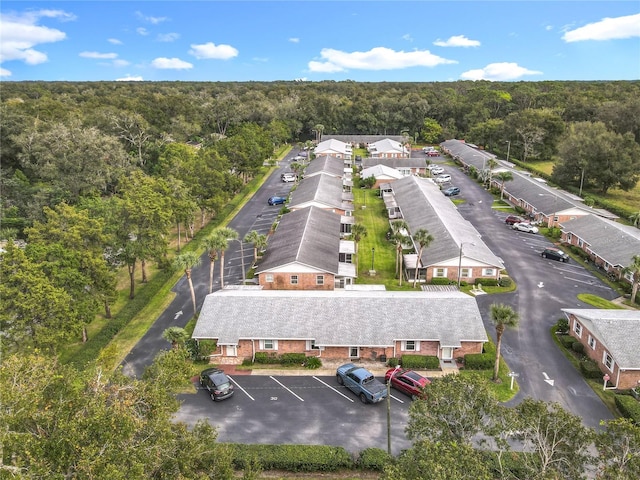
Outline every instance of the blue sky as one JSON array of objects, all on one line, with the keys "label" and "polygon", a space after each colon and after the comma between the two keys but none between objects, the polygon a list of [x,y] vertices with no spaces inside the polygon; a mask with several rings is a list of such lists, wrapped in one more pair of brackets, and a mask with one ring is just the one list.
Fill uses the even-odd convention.
[{"label": "blue sky", "polygon": [[500,1],[241,1],[4,1],[0,5],[0,80],[91,81],[132,80],[157,81],[199,81],[352,80],[360,82],[398,81],[415,82],[470,80],[519,81],[568,80],[640,80],[640,4],[639,0],[612,1],[526,1],[522,0]]}]

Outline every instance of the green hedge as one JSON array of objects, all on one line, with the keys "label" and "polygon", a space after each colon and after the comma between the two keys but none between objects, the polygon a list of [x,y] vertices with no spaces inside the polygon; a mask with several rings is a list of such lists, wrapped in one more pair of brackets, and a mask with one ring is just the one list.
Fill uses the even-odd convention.
[{"label": "green hedge", "polygon": [[490,370],[494,368],[495,364],[495,353],[484,353],[480,354],[466,354],[464,357],[464,363],[465,369],[472,370]]},{"label": "green hedge", "polygon": [[280,356],[282,366],[283,365],[301,365],[305,364],[306,360],[306,355],[303,353],[285,353]]},{"label": "green hedge", "polygon": [[264,470],[281,470],[293,472],[328,472],[346,468],[351,470],[356,466],[351,455],[342,447],[319,445],[273,445],[241,444],[223,444],[231,447],[234,466],[237,470],[243,470],[254,463],[255,459],[259,459],[260,467]]},{"label": "green hedge", "polygon": [[582,373],[585,378],[600,379],[603,375],[597,363],[589,358],[585,358],[580,361],[580,369]]},{"label": "green hedge", "polygon": [[499,280],[492,278],[478,278],[474,281],[477,286],[479,284],[483,286],[498,286],[499,284]]},{"label": "green hedge", "polygon": [[273,353],[263,352],[256,352],[254,358],[254,363],[263,364],[280,364],[280,358],[277,354]]},{"label": "green hedge", "polygon": [[432,278],[430,282],[430,284],[435,285],[450,285],[455,283],[447,278]]},{"label": "green hedge", "polygon": [[577,342],[576,338],[572,336],[567,334],[568,335],[558,335],[557,337],[562,345],[567,349],[572,349],[573,344]]},{"label": "green hedge", "polygon": [[384,450],[377,448],[368,448],[360,452],[359,456],[356,462],[357,467],[361,469],[378,471],[382,471],[386,465],[390,464],[394,461],[394,457],[390,455]]},{"label": "green hedge", "polygon": [[402,355],[400,362],[403,368],[418,369],[423,369],[434,370],[440,368],[440,361],[437,356],[423,355]]},{"label": "green hedge", "polygon": [[633,397],[629,395],[615,395],[615,401],[616,405],[623,416],[631,419],[636,425],[640,426],[640,402]]}]

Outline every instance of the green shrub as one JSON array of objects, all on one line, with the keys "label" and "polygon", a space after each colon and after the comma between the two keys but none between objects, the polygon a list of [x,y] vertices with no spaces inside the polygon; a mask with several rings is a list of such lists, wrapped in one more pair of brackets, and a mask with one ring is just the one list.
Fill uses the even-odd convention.
[{"label": "green shrub", "polygon": [[512,282],[513,283],[511,278],[507,276],[503,276],[505,277],[501,277],[498,282],[498,286],[507,288],[512,286]]},{"label": "green shrub", "polygon": [[585,358],[580,361],[580,369],[583,375],[587,378],[595,379],[599,379],[602,377],[602,373],[597,363],[589,358]]},{"label": "green shrub", "polygon": [[223,444],[231,447],[234,466],[237,470],[242,470],[255,459],[259,459],[260,465],[263,470],[282,470],[292,472],[328,472],[346,468],[353,469],[355,465],[350,454],[342,447],[319,445],[289,445]]},{"label": "green shrub", "polygon": [[388,359],[387,364],[389,367],[394,368],[399,365],[399,359],[395,357],[392,357]]},{"label": "green shrub", "polygon": [[377,448],[368,448],[360,452],[359,456],[356,462],[358,468],[369,470],[382,471],[386,465],[390,464],[393,460],[393,457],[384,450]]},{"label": "green shrub", "polygon": [[479,278],[475,280],[475,284],[477,285],[488,286],[498,286],[498,280],[494,278]]},{"label": "green shrub", "polygon": [[453,283],[452,281],[447,278],[432,278],[432,281],[431,279],[430,284],[435,285],[449,285]]},{"label": "green shrub", "polygon": [[440,361],[437,356],[421,355],[403,355],[400,362],[402,367],[412,369],[427,369],[429,370],[438,369],[440,365]]},{"label": "green shrub", "polygon": [[578,341],[573,337],[567,334],[565,335],[559,335],[558,338],[563,346],[567,349],[572,349],[572,345]]},{"label": "green shrub", "polygon": [[250,358],[244,358],[242,362],[242,366],[250,366],[254,364]]},{"label": "green shrub", "polygon": [[254,362],[260,364],[276,364],[280,363],[280,359],[275,353],[267,352],[257,352],[254,358]]},{"label": "green shrub", "polygon": [[465,369],[474,370],[489,370],[494,368],[495,362],[495,353],[491,354],[487,353],[480,354],[466,354],[464,357],[464,361]]},{"label": "green shrub", "polygon": [[306,355],[303,353],[285,353],[280,356],[280,364],[289,366],[293,365],[302,365],[306,363]]},{"label": "green shrub", "polygon": [[305,363],[305,368],[310,369],[317,369],[321,367],[322,366],[322,362],[320,358],[315,356],[311,356],[306,358]]},{"label": "green shrub", "polygon": [[494,343],[491,341],[487,341],[483,346],[483,353],[488,354],[489,354],[495,357],[496,353],[496,347]]},{"label": "green shrub", "polygon": [[578,341],[576,341],[571,345],[572,350],[578,353],[584,353],[584,345]]},{"label": "green shrub", "polygon": [[640,426],[640,402],[631,396],[629,395],[615,395],[615,401],[616,405],[622,415],[633,420],[636,425]]},{"label": "green shrub", "polygon": [[562,333],[564,334],[568,332],[569,330],[569,323],[567,319],[565,318],[559,318],[556,324],[556,332]]}]

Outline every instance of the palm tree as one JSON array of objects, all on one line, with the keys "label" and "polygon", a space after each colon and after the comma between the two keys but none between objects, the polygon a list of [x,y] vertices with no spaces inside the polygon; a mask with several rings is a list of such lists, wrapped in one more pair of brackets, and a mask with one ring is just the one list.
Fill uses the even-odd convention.
[{"label": "palm tree", "polygon": [[629,220],[632,224],[634,226],[637,228],[640,228],[640,211],[637,212],[629,216]]},{"label": "palm tree", "polygon": [[513,176],[511,172],[507,171],[502,171],[497,174],[496,177],[500,180],[501,184],[500,193],[501,191],[501,201],[503,198],[503,194],[504,190],[505,182],[512,180],[513,180]]},{"label": "palm tree", "polygon": [[[358,257],[358,249],[359,243],[363,237],[366,237],[368,233],[366,228],[363,224],[359,223],[354,223],[351,228],[351,236],[355,244],[355,252]],[[357,272],[358,261],[356,261],[356,276]]]},{"label": "palm tree", "polygon": [[223,241],[221,241],[222,248],[220,248],[220,280],[221,288],[224,288],[224,256],[225,252],[228,247],[228,240],[237,240],[239,236],[238,232],[236,230],[226,227],[218,229],[218,231]]},{"label": "palm tree", "polygon": [[502,304],[492,304],[490,307],[490,318],[496,328],[496,358],[495,362],[493,380],[497,382],[499,370],[499,363],[501,351],[501,339],[506,327],[517,327],[519,320],[519,315],[513,310],[511,306]]},{"label": "palm tree", "polygon": [[258,252],[267,245],[267,236],[263,234],[259,234],[256,230],[252,230],[245,236],[243,241],[247,243],[252,243],[254,246],[254,263],[256,263],[258,258]]},{"label": "palm tree", "polygon": [[292,169],[295,174],[296,177],[295,182],[296,184],[297,182],[300,174],[303,170],[304,169],[304,165],[300,163],[296,162],[292,162],[290,165],[291,171]]},{"label": "palm tree", "polygon": [[391,239],[396,245],[396,273],[399,278],[399,285],[403,284],[402,283],[402,257],[403,243],[406,243],[408,239],[404,232],[408,231],[408,224],[403,220],[396,220],[391,223],[392,234]]},{"label": "palm tree", "polygon": [[[486,163],[486,167],[488,168],[489,172],[488,184],[488,188],[491,189],[491,185],[493,174],[493,170],[498,164],[498,162],[493,158],[489,158]],[[484,171],[483,174],[484,176]]]},{"label": "palm tree", "polygon": [[316,142],[319,143],[321,139],[321,137],[325,127],[321,124],[316,124],[313,129],[312,131],[315,132],[316,136]]},{"label": "palm tree", "polygon": [[215,261],[218,257],[218,252],[227,247],[227,241],[221,234],[220,230],[214,230],[211,234],[203,239],[200,246],[205,249],[210,259],[209,272],[209,293],[212,293],[214,268]]},{"label": "palm tree", "polygon": [[417,283],[419,268],[424,247],[426,249],[435,238],[425,229],[422,228],[417,230],[413,236],[413,242],[419,245],[418,253],[416,261],[416,266],[414,280],[413,284],[413,288],[415,288]]},{"label": "palm tree", "polygon": [[162,334],[163,338],[171,343],[173,349],[176,349],[179,345],[184,344],[189,337],[189,335],[184,328],[176,326],[172,326],[164,330]]},{"label": "palm tree", "polygon": [[192,301],[193,303],[194,315],[197,311],[195,292],[192,281],[191,274],[192,268],[200,264],[200,257],[197,253],[193,252],[185,252],[176,256],[173,261],[174,267],[178,269],[184,269],[185,273],[190,289]]},{"label": "palm tree", "polygon": [[624,269],[624,274],[631,274],[632,282],[632,291],[630,300],[632,305],[634,304],[638,289],[640,285],[640,255],[634,255],[632,258],[632,262],[629,266]]}]

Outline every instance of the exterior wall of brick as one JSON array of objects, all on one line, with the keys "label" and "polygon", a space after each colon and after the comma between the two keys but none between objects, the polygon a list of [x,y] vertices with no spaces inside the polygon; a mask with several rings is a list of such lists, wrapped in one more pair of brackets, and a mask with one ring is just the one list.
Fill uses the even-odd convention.
[{"label": "exterior wall of brick", "polygon": [[[595,349],[589,345],[589,337],[591,333],[574,315],[570,315],[570,335],[577,339],[584,347],[584,353],[590,358],[597,363],[601,371],[609,375],[610,379],[609,383],[615,384],[617,380],[617,388],[623,390],[632,388],[638,386],[640,379],[640,370],[631,370],[621,371],[619,368],[615,358],[613,358],[613,369],[611,370],[603,363],[605,352],[610,353],[605,346],[595,338]],[[579,322],[582,328],[580,337],[575,331],[575,324]]]},{"label": "exterior wall of brick", "polygon": [[[327,273],[282,273],[280,272],[274,273],[267,272],[259,274],[259,284],[266,290],[334,290],[334,285],[335,275]],[[291,284],[291,275],[297,275],[298,279],[298,284]],[[317,285],[317,278],[318,274],[324,276],[322,285]],[[273,275],[273,282],[266,282],[266,275]]]},{"label": "exterior wall of brick", "polygon": [[[464,262],[461,267],[462,270],[466,269],[470,269],[471,277],[461,277],[461,281],[471,284],[475,283],[477,280],[488,279],[499,279],[500,269],[496,267],[469,267],[464,265]],[[430,282],[435,278],[446,278],[453,282],[457,282],[458,278],[458,266],[444,266],[440,267],[436,266],[427,267],[427,274],[426,283]],[[437,268],[447,268],[446,277],[436,277],[435,275]],[[483,276],[484,268],[494,268],[495,275],[491,276]]]}]

